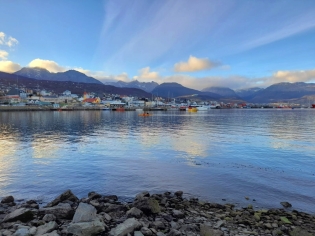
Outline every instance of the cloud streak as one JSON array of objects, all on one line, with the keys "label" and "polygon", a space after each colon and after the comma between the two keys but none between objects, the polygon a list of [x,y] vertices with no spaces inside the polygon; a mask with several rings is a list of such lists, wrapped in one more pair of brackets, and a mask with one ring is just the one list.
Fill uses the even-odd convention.
[{"label": "cloud streak", "polygon": [[207,58],[199,58],[192,56],[190,56],[187,62],[180,62],[175,64],[174,67],[174,71],[177,72],[192,72],[205,70],[209,70],[220,65],[220,63],[211,61]]},{"label": "cloud streak", "polygon": [[18,44],[19,43],[17,39],[10,36],[8,38],[4,32],[0,32],[0,45],[5,45],[11,48],[12,47]]}]

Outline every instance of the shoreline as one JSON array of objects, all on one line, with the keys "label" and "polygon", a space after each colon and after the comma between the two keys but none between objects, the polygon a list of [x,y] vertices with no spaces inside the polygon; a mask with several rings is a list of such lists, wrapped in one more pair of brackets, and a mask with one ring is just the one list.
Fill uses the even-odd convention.
[{"label": "shoreline", "polygon": [[143,192],[135,196],[134,200],[126,203],[120,201],[116,195],[102,195],[95,192],[90,192],[87,197],[79,199],[68,189],[52,201],[42,208],[37,200],[30,200],[18,202],[11,196],[4,197],[0,204],[0,236],[21,235],[65,236],[74,235],[82,236],[95,235],[103,235],[118,236],[129,235],[140,236],[144,235],[173,236],[187,235],[192,236],[196,235],[207,236],[266,235],[284,235],[307,236],[315,235],[315,215],[290,209],[290,204],[286,202],[282,203],[283,209],[265,209],[255,210],[252,205],[238,209],[232,204],[228,203],[222,204],[201,201],[197,198],[183,199],[183,191],[178,191],[174,193],[168,192],[152,195],[148,192]]}]

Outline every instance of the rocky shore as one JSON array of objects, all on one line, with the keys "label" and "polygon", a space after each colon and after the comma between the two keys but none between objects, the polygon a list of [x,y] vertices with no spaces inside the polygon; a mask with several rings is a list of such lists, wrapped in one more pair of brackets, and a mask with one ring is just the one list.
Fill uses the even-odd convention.
[{"label": "rocky shore", "polygon": [[[254,210],[251,205],[245,208],[237,209],[231,204],[224,205],[200,201],[196,198],[184,199],[183,192],[179,191],[172,193],[155,194],[151,195],[147,192],[139,193],[131,203],[121,203],[115,195],[105,196],[91,191],[86,198],[78,199],[69,189],[44,207],[40,207],[38,202],[34,200],[22,201],[17,203],[12,196],[2,198],[0,206],[0,236],[59,236],[69,236],[73,235],[82,236],[102,235],[117,236],[149,236],[153,235],[162,236],[199,235],[204,236],[263,235],[274,236],[279,235],[302,236],[315,236],[315,216],[294,210],[290,211],[284,209]],[[282,202],[283,207],[290,207],[289,203]]]}]

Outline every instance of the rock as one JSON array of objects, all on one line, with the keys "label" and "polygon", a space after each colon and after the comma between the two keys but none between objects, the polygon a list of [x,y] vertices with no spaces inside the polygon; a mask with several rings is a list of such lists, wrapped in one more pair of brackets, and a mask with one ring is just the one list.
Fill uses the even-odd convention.
[{"label": "rock", "polygon": [[14,236],[31,236],[30,232],[29,231],[29,227],[22,227],[18,229],[13,235]]},{"label": "rock", "polygon": [[171,229],[169,233],[168,232],[167,236],[181,236],[182,235],[181,232],[175,229]]},{"label": "rock", "polygon": [[158,230],[164,230],[165,228],[165,226],[163,222],[158,220],[155,221],[151,223],[150,222],[150,227],[153,228],[157,229]]},{"label": "rock", "polygon": [[5,203],[5,204],[9,203],[13,203],[14,201],[14,197],[12,196],[8,196],[4,197],[1,201],[1,203]]},{"label": "rock", "polygon": [[39,212],[42,214],[54,214],[59,220],[59,218],[64,219],[72,219],[73,215],[74,215],[74,211],[71,207],[69,203],[59,203],[57,206],[45,208],[39,209]]},{"label": "rock", "polygon": [[225,223],[225,222],[221,220],[217,222],[214,226],[215,229],[217,229],[224,225]]},{"label": "rock", "polygon": [[43,235],[47,233],[49,233],[58,228],[58,226],[56,222],[55,221],[51,221],[51,222],[45,224],[38,227],[36,232],[35,236],[39,236]]},{"label": "rock", "polygon": [[153,233],[150,229],[146,227],[142,227],[141,229],[141,233],[145,236],[152,236],[153,234]]},{"label": "rock", "polygon": [[127,217],[130,218],[134,217],[138,219],[140,219],[142,217],[143,213],[141,210],[135,207],[132,208],[128,211],[126,213]]},{"label": "rock", "polygon": [[293,224],[285,217],[280,217],[281,222],[285,223],[286,224]]},{"label": "rock", "polygon": [[140,222],[139,222],[134,218],[129,218],[122,223],[118,225],[110,231],[109,235],[112,236],[124,236],[130,233],[134,232],[134,230],[138,229],[142,226]]},{"label": "rock", "polygon": [[312,236],[312,234],[307,232],[308,231],[303,230],[299,228],[296,228],[290,232],[289,235],[292,236]]},{"label": "rock", "polygon": [[150,197],[150,193],[148,191],[144,191],[144,192],[137,194],[135,198],[136,202],[138,200],[142,200],[143,198]]},{"label": "rock", "polygon": [[31,227],[29,231],[29,232],[31,235],[35,235],[35,234],[37,230],[37,228],[35,227]]},{"label": "rock", "polygon": [[105,231],[105,227],[106,225],[98,219],[93,220],[95,221],[88,222],[70,223],[68,227],[67,228],[68,233],[70,233],[79,236],[89,236],[96,235],[104,231]]},{"label": "rock", "polygon": [[50,233],[47,233],[41,236],[60,236],[57,232],[56,230]]},{"label": "rock", "polygon": [[93,192],[88,193],[88,198],[91,200],[98,199],[102,197],[101,194],[99,194],[93,191]]},{"label": "rock", "polygon": [[167,236],[165,234],[161,232],[157,232],[157,234],[155,235],[160,236]]},{"label": "rock", "polygon": [[136,207],[142,211],[146,214],[148,215],[153,214],[159,213],[161,210],[158,201],[152,198],[147,198],[145,199],[139,200],[134,203],[134,207]]},{"label": "rock", "polygon": [[183,191],[177,191],[173,194],[177,197],[180,197],[181,198],[183,194]]},{"label": "rock", "polygon": [[54,221],[56,220],[56,216],[52,214],[45,214],[45,217],[44,215],[43,219],[45,222]]},{"label": "rock", "polygon": [[140,232],[142,231],[135,231],[134,234],[134,236],[145,236]]},{"label": "rock", "polygon": [[6,216],[3,220],[3,222],[10,222],[19,220],[23,222],[27,222],[33,219],[33,213],[30,209],[24,208],[19,208],[12,212],[7,215]]},{"label": "rock", "polygon": [[68,190],[66,191],[53,200],[52,202],[48,203],[46,207],[52,207],[57,205],[62,202],[67,200],[70,201],[74,202],[78,202],[80,200],[70,191],[72,190]]},{"label": "rock", "polygon": [[280,202],[281,205],[286,208],[292,207],[292,205],[288,202]]},{"label": "rock", "polygon": [[173,210],[172,213],[173,216],[177,218],[180,218],[181,219],[185,217],[185,215],[182,211],[178,210]]},{"label": "rock", "polygon": [[75,212],[72,222],[73,223],[85,222],[89,222],[95,220],[97,211],[96,208],[91,205],[84,203],[81,202]]},{"label": "rock", "polygon": [[200,236],[222,236],[224,235],[222,231],[211,228],[211,226],[207,224],[201,224],[200,227]]}]

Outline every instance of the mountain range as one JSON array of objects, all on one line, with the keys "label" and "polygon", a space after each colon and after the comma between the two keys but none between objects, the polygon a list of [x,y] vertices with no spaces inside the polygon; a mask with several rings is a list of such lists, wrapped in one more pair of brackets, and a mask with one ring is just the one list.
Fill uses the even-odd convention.
[{"label": "mountain range", "polygon": [[12,74],[0,72],[0,82],[14,83],[18,77],[19,84],[23,83],[28,88],[35,87],[39,85],[44,88],[57,92],[62,92],[67,89],[75,93],[81,93],[85,91],[122,94],[149,98],[155,96],[170,98],[193,98],[196,100],[214,100],[228,102],[243,102],[262,103],[285,102],[308,103],[315,100],[315,83],[305,83],[301,82],[295,83],[280,83],[272,85],[266,88],[257,88],[259,87],[244,89],[234,90],[224,87],[210,87],[202,89],[201,91],[185,87],[177,83],[165,83],[159,84],[155,82],[140,82],[136,80],[129,82],[120,81],[114,82],[102,82],[92,77],[87,76],[79,71],[71,70],[64,72],[52,73],[45,69],[41,68],[33,68],[25,67],[20,70]]}]

